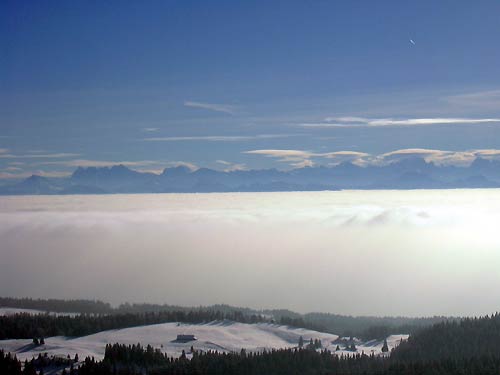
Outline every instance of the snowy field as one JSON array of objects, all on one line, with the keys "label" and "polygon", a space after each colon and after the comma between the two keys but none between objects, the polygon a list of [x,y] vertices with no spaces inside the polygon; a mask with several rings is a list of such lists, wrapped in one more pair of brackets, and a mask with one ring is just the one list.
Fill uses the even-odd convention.
[{"label": "snowy field", "polygon": [[[212,350],[229,352],[234,351],[238,352],[243,348],[249,351],[261,351],[265,349],[292,348],[298,345],[299,337],[302,336],[306,344],[311,338],[321,340],[323,347],[334,352],[337,345],[332,343],[339,337],[337,335],[298,328],[264,323],[256,324],[247,324],[225,321],[205,324],[191,324],[169,323],[106,331],[91,335],[77,338],[57,337],[50,337],[45,339],[45,345],[34,347],[31,340],[27,339],[19,340],[0,340],[0,348],[8,352],[14,353],[22,360],[45,353],[49,355],[64,356],[68,355],[73,356],[77,353],[81,359],[87,356],[92,356],[98,359],[102,359],[104,355],[105,345],[111,343],[151,345],[172,356],[180,356],[183,349],[188,353],[192,345],[195,350],[205,351]],[[383,342],[379,341],[370,341],[365,343],[360,342],[356,345],[359,353],[369,354],[373,353],[380,354]],[[175,341],[178,334],[194,334],[198,340],[185,343],[180,343]],[[387,339],[390,349],[399,343],[401,338],[406,339],[409,335],[394,335]],[[339,351],[335,353],[353,354],[347,351]]]}]

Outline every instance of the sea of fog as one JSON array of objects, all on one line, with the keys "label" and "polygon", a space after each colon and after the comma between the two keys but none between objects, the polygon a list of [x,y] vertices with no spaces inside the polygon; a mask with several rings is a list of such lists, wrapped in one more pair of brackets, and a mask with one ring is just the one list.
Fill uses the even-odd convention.
[{"label": "sea of fog", "polygon": [[500,190],[476,190],[355,191],[267,193],[109,195],[95,196],[32,196],[0,197],[0,296],[27,296],[45,298],[99,298],[116,304],[124,301],[168,303],[193,306],[219,303],[260,308],[287,308],[301,312],[316,311],[363,315],[466,315],[490,313],[500,309]]}]

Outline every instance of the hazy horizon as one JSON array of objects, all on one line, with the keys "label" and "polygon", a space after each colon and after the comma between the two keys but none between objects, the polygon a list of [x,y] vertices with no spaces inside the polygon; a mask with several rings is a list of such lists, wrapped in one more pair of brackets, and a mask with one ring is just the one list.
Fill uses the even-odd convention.
[{"label": "hazy horizon", "polygon": [[222,303],[251,308],[286,308],[300,312],[318,311],[352,315],[401,315],[410,316],[487,314],[498,310],[496,296],[491,292],[500,286],[500,276],[496,271],[500,256],[497,251],[500,244],[495,224],[500,218],[500,195],[497,189],[477,190],[351,191],[323,192],[175,194],[82,196],[0,197],[0,235],[2,239],[0,273],[0,295],[42,298],[97,298],[116,304],[128,301],[194,306]]}]

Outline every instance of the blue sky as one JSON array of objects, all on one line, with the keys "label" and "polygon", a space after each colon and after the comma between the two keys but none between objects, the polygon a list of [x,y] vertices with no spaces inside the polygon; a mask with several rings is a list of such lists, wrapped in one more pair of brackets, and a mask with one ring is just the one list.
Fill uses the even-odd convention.
[{"label": "blue sky", "polygon": [[463,163],[463,155],[495,157],[500,146],[500,2],[496,1],[376,1],[71,1],[1,1],[0,14],[0,178],[8,180],[36,173],[49,176],[64,176],[79,166],[123,163],[135,169],[156,171],[180,163],[227,170],[247,168],[289,168],[357,160],[366,153],[378,161],[392,151],[400,154],[447,155],[448,162]]}]

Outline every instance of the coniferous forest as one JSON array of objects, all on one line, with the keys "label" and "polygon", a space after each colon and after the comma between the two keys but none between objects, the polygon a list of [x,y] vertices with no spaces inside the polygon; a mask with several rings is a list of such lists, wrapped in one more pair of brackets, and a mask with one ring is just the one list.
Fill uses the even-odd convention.
[{"label": "coniferous forest", "polygon": [[[98,361],[87,357],[78,368],[72,366],[69,371],[74,374],[86,375],[103,374],[163,374],[167,375],[216,374],[333,374],[355,375],[368,374],[384,375],[395,374],[421,375],[428,374],[437,375],[460,374],[497,374],[500,370],[500,314],[490,316],[439,323],[414,333],[407,341],[403,342],[386,357],[379,357],[357,353],[350,356],[337,356],[326,350],[308,348],[265,351],[258,353],[248,353],[243,350],[238,353],[222,353],[217,351],[184,353],[178,358],[172,358],[149,346],[144,347],[139,344],[130,346],[118,344],[107,345],[104,360]],[[43,369],[44,361],[43,357],[23,364],[8,353],[0,352],[0,374],[32,374]]]},{"label": "coniferous forest", "polygon": [[0,316],[0,339],[19,338],[30,338],[34,336],[50,336],[54,335],[79,336],[95,333],[103,330],[125,328],[139,325],[178,322],[200,323],[226,319],[244,323],[268,322],[304,328],[346,336],[354,336],[364,339],[381,339],[391,334],[406,333],[413,333],[425,327],[444,321],[451,321],[456,318],[442,317],[414,318],[400,317],[357,317],[323,313],[313,313],[301,314],[287,310],[260,310],[222,305],[215,305],[195,308],[163,304],[135,304],[125,303],[113,308],[109,303],[96,300],[77,300],[43,299],[0,297],[0,306],[27,309],[34,309],[59,313],[76,313],[74,316],[56,316],[45,314],[35,316],[23,315],[7,317]]},{"label": "coniferous forest", "polygon": [[204,323],[219,320],[230,320],[245,323],[256,323],[266,321],[260,314],[247,316],[237,312],[229,313],[207,310],[194,310],[189,312],[179,311],[172,311],[141,313],[134,313],[103,315],[89,315],[85,314],[73,316],[57,316],[46,314],[29,314],[25,313],[6,316],[0,316],[0,339],[16,339],[53,336],[68,336],[72,337],[83,336],[107,330],[125,328],[144,325],[158,324],[172,322]]}]

